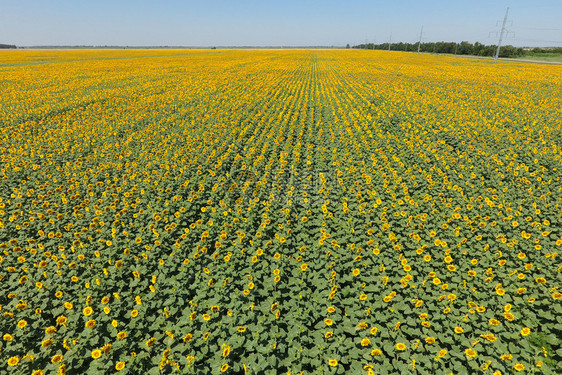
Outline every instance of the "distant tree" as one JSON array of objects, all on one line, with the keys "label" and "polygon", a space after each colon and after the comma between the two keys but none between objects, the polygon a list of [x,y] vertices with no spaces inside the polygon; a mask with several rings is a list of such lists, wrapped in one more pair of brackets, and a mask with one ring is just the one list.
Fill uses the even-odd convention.
[{"label": "distant tree", "polygon": [[480,55],[480,51],[485,47],[484,45],[478,42],[475,42],[473,46],[473,51],[471,52],[475,55]]},{"label": "distant tree", "polygon": [[0,44],[0,49],[15,49],[17,48],[16,45]]},{"label": "distant tree", "polygon": [[[421,44],[421,50],[427,52],[483,56],[494,56],[497,46],[493,45],[485,45],[479,42],[472,43],[465,41],[460,43],[452,42],[427,42]],[[526,50],[509,45],[502,47],[500,51],[500,57],[515,57],[524,56],[528,54],[562,54],[562,47],[538,48],[534,48],[531,50]],[[409,43],[400,42],[392,44],[392,50],[397,51],[406,51],[413,52],[417,51],[417,43]],[[375,44],[370,43],[354,46],[352,48],[369,49],[388,50],[389,43]]]},{"label": "distant tree", "polygon": [[449,54],[455,53],[456,47],[457,46],[456,43],[452,42],[446,42],[448,43],[444,43],[444,47],[446,51],[446,53],[451,53]]},{"label": "distant tree", "polygon": [[490,46],[486,46],[480,50],[479,55],[480,56],[493,56],[497,47],[498,46],[492,45],[488,45]]},{"label": "distant tree", "polygon": [[536,47],[529,51],[535,54],[542,54],[546,53],[551,54],[561,54],[562,52],[562,47],[548,48],[544,48]]},{"label": "distant tree", "polygon": [[473,45],[470,43],[466,41],[462,41],[459,46],[457,52],[458,54],[467,55],[472,55],[473,53]]},{"label": "distant tree", "polygon": [[522,48],[517,48],[513,46],[509,45],[508,45],[501,47],[499,55],[501,57],[516,57],[521,56],[525,53],[524,52]]},{"label": "distant tree", "polygon": [[347,44],[346,47],[346,49],[349,49],[350,48],[350,44]]}]

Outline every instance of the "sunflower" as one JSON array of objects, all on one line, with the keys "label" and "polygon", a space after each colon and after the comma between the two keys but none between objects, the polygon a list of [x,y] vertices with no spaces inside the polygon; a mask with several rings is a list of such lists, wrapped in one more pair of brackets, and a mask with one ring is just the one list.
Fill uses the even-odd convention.
[{"label": "sunflower", "polygon": [[330,359],[328,362],[329,366],[334,367],[336,367],[338,365],[338,361],[335,359]]},{"label": "sunflower", "polygon": [[7,362],[9,366],[16,366],[19,362],[20,361],[19,357],[15,356],[11,357],[10,357]]},{"label": "sunflower", "polygon": [[531,330],[527,327],[525,327],[520,331],[522,332],[520,332],[522,336],[526,336],[530,334]]},{"label": "sunflower", "polygon": [[152,337],[148,339],[145,344],[146,344],[146,346],[150,348],[156,341],[156,338]]},{"label": "sunflower", "polygon": [[465,353],[468,357],[473,358],[477,356],[477,354],[473,349],[469,348],[467,348],[466,350],[465,348]]},{"label": "sunflower", "polygon": [[124,369],[125,367],[125,362],[119,362],[115,365],[115,369],[118,371],[120,371]]},{"label": "sunflower", "polygon": [[226,345],[223,350],[222,356],[225,358],[230,354],[231,348],[230,346]]},{"label": "sunflower", "polygon": [[102,351],[98,349],[96,349],[92,351],[91,355],[93,359],[97,359],[101,357],[102,353]]},{"label": "sunflower", "polygon": [[404,343],[397,343],[395,347],[397,350],[402,351],[406,350],[407,347],[406,346]]},{"label": "sunflower", "polygon": [[60,363],[63,359],[63,355],[59,354],[56,354],[56,355],[52,357],[51,362],[54,363]]},{"label": "sunflower", "polygon": [[362,347],[363,346],[367,346],[370,345],[371,342],[369,338],[363,338],[360,343]]},{"label": "sunflower", "polygon": [[226,372],[228,370],[229,366],[226,362],[225,364],[222,365],[220,369],[221,372]]},{"label": "sunflower", "polygon": [[518,363],[513,366],[513,369],[518,372],[524,370],[525,368],[524,364]]},{"label": "sunflower", "polygon": [[488,333],[490,334],[482,335],[481,336],[481,337],[486,339],[487,340],[491,342],[493,342],[497,340],[497,338],[494,334]]}]

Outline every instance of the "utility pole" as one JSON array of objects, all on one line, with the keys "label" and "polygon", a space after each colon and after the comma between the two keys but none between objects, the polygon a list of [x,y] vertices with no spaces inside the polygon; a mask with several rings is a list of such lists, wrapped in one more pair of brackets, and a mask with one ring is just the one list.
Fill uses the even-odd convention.
[{"label": "utility pole", "polygon": [[388,47],[388,51],[390,51],[391,44],[392,38],[392,34],[391,32],[389,39]]},{"label": "utility pole", "polygon": [[423,24],[420,31],[420,33],[419,37],[418,46],[417,52],[418,54],[420,53],[420,49],[422,37],[423,31]]},{"label": "utility pole", "polygon": [[496,52],[494,58],[494,63],[497,63],[498,58],[501,45],[504,33],[506,31],[505,28],[507,20],[508,15],[509,7],[507,7],[503,22],[502,27],[500,33],[499,40]]}]

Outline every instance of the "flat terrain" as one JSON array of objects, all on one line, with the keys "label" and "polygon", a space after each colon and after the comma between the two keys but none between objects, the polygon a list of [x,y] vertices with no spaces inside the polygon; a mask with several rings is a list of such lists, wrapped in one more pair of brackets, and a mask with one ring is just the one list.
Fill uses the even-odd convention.
[{"label": "flat terrain", "polygon": [[[498,61],[503,62],[531,63],[543,64],[556,65],[562,65],[562,55],[553,54],[551,55],[541,55],[525,56],[518,58],[499,58]],[[439,56],[446,56],[460,58],[479,59],[493,61],[494,59],[493,57],[485,56],[461,55],[447,54],[436,54]]]},{"label": "flat terrain", "polygon": [[562,55],[560,54],[538,54],[536,55],[531,55],[522,57],[521,59],[525,60],[534,61],[540,61],[556,63],[562,64]]},{"label": "flat terrain", "polygon": [[344,50],[102,50],[44,51],[0,51],[0,314],[0,372],[14,374],[88,373],[297,374],[385,374],[560,373],[562,369],[562,270],[559,253],[562,245],[562,66],[513,62],[498,64],[485,60],[395,52]]}]

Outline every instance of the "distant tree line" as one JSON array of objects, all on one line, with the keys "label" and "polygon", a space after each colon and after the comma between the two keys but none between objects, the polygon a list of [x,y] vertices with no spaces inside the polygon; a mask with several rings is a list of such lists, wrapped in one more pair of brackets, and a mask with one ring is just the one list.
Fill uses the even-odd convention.
[{"label": "distant tree line", "polygon": [[0,44],[0,49],[15,49],[17,48],[16,45]]},{"label": "distant tree line", "polygon": [[[421,43],[420,51],[424,52],[482,56],[494,56],[497,46],[495,45],[485,45],[478,42],[472,43],[465,41],[460,43],[452,42],[445,42],[431,42]],[[501,47],[499,57],[517,57],[524,56],[527,52],[524,48],[516,47],[509,45]],[[390,44],[390,50],[395,51],[409,51],[414,52],[418,50],[418,43],[406,43],[401,42]],[[389,50],[389,43],[375,44],[369,43],[355,46],[352,48],[365,49]],[[562,52],[562,48],[546,49],[537,48],[530,50],[535,53],[551,53]]]},{"label": "distant tree line", "polygon": [[542,48],[536,47],[525,51],[529,54],[562,54],[562,47],[558,47]]}]

